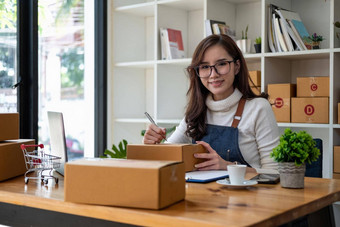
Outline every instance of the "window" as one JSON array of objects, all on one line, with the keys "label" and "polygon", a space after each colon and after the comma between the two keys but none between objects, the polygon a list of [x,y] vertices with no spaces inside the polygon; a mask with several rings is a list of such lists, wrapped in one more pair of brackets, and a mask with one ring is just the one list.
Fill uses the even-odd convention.
[{"label": "window", "polygon": [[49,145],[49,132],[47,116],[47,111],[55,111],[62,112],[64,116],[66,139],[69,159],[83,157],[85,152],[87,156],[94,156],[94,56],[94,5],[93,0],[74,0],[70,1],[56,0],[38,0],[38,44],[39,50],[38,55],[39,79],[38,126],[39,143]]},{"label": "window", "polygon": [[17,44],[17,28],[16,24],[17,20],[16,14],[17,10],[16,4],[16,0],[0,0],[0,18],[1,16],[0,25],[0,113],[6,113],[17,112],[17,90],[11,87],[17,82],[16,58]]}]

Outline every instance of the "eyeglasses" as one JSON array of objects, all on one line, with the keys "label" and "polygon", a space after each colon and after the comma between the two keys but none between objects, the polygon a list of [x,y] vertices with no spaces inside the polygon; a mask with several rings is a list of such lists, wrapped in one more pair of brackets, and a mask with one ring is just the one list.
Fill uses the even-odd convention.
[{"label": "eyeglasses", "polygon": [[229,73],[230,69],[230,65],[232,62],[236,62],[235,58],[234,60],[228,61],[227,60],[218,62],[214,65],[202,64],[198,66],[194,67],[195,71],[197,75],[198,76],[202,78],[206,78],[210,76],[212,72],[212,68],[214,68],[216,73],[219,75],[224,75]]}]

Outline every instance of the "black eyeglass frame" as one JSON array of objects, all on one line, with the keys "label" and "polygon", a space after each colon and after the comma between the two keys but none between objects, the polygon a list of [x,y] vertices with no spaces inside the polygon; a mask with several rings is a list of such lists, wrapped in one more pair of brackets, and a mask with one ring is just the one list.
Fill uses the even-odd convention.
[{"label": "black eyeglass frame", "polygon": [[237,59],[234,59],[229,61],[227,60],[220,61],[216,63],[213,65],[206,65],[210,68],[210,72],[208,76],[202,77],[199,75],[199,67],[201,66],[198,66],[194,67],[195,72],[198,77],[202,78],[206,78],[210,77],[212,72],[212,68],[214,68],[216,73],[221,76],[221,75],[225,75],[229,73],[230,71],[230,67],[228,72],[224,74],[220,74],[217,69],[216,66],[218,64],[222,62],[226,62],[230,65],[232,63],[236,63]]}]

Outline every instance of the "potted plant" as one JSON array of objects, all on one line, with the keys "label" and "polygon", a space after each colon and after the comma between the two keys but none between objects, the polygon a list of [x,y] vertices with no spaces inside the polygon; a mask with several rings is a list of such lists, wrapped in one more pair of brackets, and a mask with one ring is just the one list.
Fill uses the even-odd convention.
[{"label": "potted plant", "polygon": [[257,53],[261,53],[261,37],[257,37],[255,40],[254,49],[255,47],[255,52]]},{"label": "potted plant", "polygon": [[320,49],[320,42],[324,40],[323,36],[319,35],[316,34],[318,33],[314,33],[314,34],[308,37],[308,38],[312,43],[312,49]]},{"label": "potted plant", "polygon": [[250,51],[251,44],[251,40],[247,38],[249,37],[247,36],[248,32],[248,25],[247,25],[245,30],[242,30],[242,36],[241,40],[237,40],[236,43],[241,51],[244,53],[249,53]]},{"label": "potted plant", "polygon": [[[340,21],[336,21],[335,23],[334,21],[334,25],[336,28],[340,28]],[[336,36],[339,40],[340,38],[340,32],[336,32]]]},{"label": "potted plant", "polygon": [[304,179],[306,167],[306,163],[310,163],[317,160],[320,154],[320,150],[315,147],[316,142],[313,140],[312,136],[305,131],[295,132],[288,128],[286,128],[283,135],[280,137],[280,141],[278,146],[274,148],[270,155],[273,159],[279,163],[279,169],[281,186],[285,188],[304,188]]}]

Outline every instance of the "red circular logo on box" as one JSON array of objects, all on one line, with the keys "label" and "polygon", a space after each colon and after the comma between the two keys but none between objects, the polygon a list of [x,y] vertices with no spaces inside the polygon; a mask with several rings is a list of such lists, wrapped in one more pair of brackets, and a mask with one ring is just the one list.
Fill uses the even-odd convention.
[{"label": "red circular logo on box", "polygon": [[276,98],[275,101],[275,106],[276,108],[280,108],[283,107],[284,103],[283,99],[281,98]]},{"label": "red circular logo on box", "polygon": [[312,91],[316,91],[318,88],[317,84],[311,84],[311,89]]},{"label": "red circular logo on box", "polygon": [[306,105],[304,109],[305,114],[308,115],[312,115],[314,112],[314,106],[312,105]]}]

